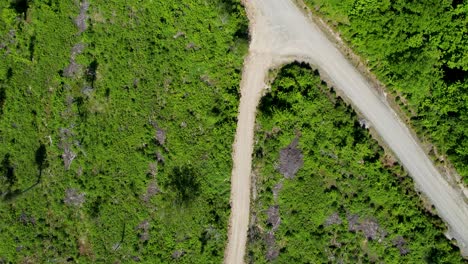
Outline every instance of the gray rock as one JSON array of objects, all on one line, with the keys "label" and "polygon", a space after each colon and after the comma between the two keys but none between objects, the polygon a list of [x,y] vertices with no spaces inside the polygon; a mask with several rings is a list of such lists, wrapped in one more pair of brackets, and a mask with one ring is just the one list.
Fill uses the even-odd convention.
[{"label": "gray rock", "polygon": [[304,162],[303,159],[303,155],[300,149],[297,147],[299,139],[295,138],[291,143],[291,144],[284,148],[280,150],[279,171],[283,176],[289,179],[293,179],[297,172],[302,167]]}]

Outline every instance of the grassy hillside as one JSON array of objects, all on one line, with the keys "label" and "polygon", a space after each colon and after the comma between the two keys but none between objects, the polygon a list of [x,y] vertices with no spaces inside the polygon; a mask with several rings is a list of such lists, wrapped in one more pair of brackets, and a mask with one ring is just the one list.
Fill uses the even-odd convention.
[{"label": "grassy hillside", "polygon": [[302,65],[293,64],[282,68],[272,86],[271,92],[262,99],[257,119],[256,143],[254,151],[254,173],[256,177],[256,198],[253,202],[252,220],[249,231],[248,262],[253,263],[271,262],[280,263],[464,263],[459,252],[444,236],[445,228],[443,222],[426,209],[413,189],[413,183],[411,179],[391,156],[387,155],[372,138],[352,109],[322,83],[317,73]]},{"label": "grassy hillside", "polygon": [[355,0],[305,0],[306,3],[324,17],[341,32],[342,36],[358,54],[364,57],[371,69],[395,95],[397,102],[411,119],[411,122],[421,137],[435,143],[436,147],[431,151],[437,158],[439,163],[444,163],[446,154],[466,183],[468,183],[468,1],[456,0],[393,1]]},{"label": "grassy hillside", "polygon": [[231,162],[231,146],[235,129],[238,99],[238,88],[243,58],[247,48],[247,22],[243,9],[237,0],[193,1],[125,1],[83,0],[66,1],[6,0],[0,4],[0,263],[47,263],[51,262],[110,263],[146,262],[153,263],[176,261],[191,263],[219,263],[222,259],[228,224]]}]

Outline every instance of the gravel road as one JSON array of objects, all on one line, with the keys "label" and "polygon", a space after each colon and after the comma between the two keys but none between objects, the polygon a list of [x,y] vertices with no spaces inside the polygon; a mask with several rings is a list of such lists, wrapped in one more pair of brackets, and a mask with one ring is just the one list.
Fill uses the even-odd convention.
[{"label": "gravel road", "polygon": [[231,215],[227,246],[225,253],[225,263],[243,263],[244,259],[249,219],[251,181],[250,177],[256,109],[265,87],[268,70],[294,60],[308,63],[319,69],[320,73],[333,83],[334,87],[350,100],[354,106],[368,121],[372,127],[392,150],[413,178],[419,190],[424,193],[435,207],[439,215],[449,226],[449,235],[455,238],[464,255],[468,256],[468,205],[465,201],[462,191],[451,186],[438,171],[413,137],[406,125],[402,122],[382,96],[378,94],[368,82],[314,23],[305,16],[291,0],[245,0],[244,2],[250,21],[251,41],[248,56],[245,61],[241,86],[241,96],[236,137],[233,146],[233,168],[231,180]]}]

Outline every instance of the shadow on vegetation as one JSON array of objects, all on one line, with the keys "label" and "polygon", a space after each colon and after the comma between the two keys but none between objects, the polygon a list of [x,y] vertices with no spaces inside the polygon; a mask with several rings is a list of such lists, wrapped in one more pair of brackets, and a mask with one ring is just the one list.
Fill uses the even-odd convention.
[{"label": "shadow on vegetation", "polygon": [[223,10],[229,13],[237,13],[237,11],[235,11],[239,8],[242,9],[241,1],[239,0],[221,0],[219,1],[222,5]]},{"label": "shadow on vegetation", "polygon": [[[220,8],[225,12],[231,14],[238,14],[238,10],[243,10],[243,8],[240,0],[221,0],[219,1],[220,5]],[[242,22],[244,23],[240,23],[234,35],[235,40],[236,39],[241,39],[249,41],[250,40],[249,27],[247,21]]]},{"label": "shadow on vegetation", "polygon": [[[428,249],[427,253],[424,257],[424,262],[427,263],[443,263],[446,258],[447,258],[448,254],[447,250],[444,250],[439,248],[435,246],[433,246]],[[460,251],[459,247],[458,247],[452,243],[449,243],[450,247],[452,251]],[[447,239],[446,237],[441,234],[440,234],[435,237],[438,241],[442,241]]]},{"label": "shadow on vegetation", "polygon": [[6,92],[4,87],[0,87],[0,117],[3,113],[3,108],[6,101]]},{"label": "shadow on vegetation", "polygon": [[259,106],[259,110],[264,114],[268,116],[272,116],[273,112],[274,109],[283,110],[285,110],[291,108],[291,104],[289,103],[285,100],[275,97],[263,97],[261,101]]},{"label": "shadow on vegetation", "polygon": [[250,38],[248,24],[244,24],[246,23],[242,24],[241,24],[234,35],[235,38],[247,40],[247,41],[251,39]]},{"label": "shadow on vegetation", "polygon": [[10,68],[8,68],[6,78],[7,76],[7,80],[10,80],[12,78],[13,74],[13,70],[10,66]]},{"label": "shadow on vegetation", "polygon": [[457,8],[459,5],[463,3],[463,0],[452,0],[452,6],[453,8]]},{"label": "shadow on vegetation", "polygon": [[3,179],[1,180],[5,180],[5,183],[10,186],[14,185],[16,183],[17,179],[15,175],[14,168],[12,163],[10,159],[10,154],[6,154],[3,159],[1,165],[2,166],[1,169]]},{"label": "shadow on vegetation", "polygon": [[93,60],[90,64],[86,71],[86,80],[91,83],[91,87],[94,88],[94,84],[96,79],[96,75],[97,69],[99,64],[98,64],[97,60]]},{"label": "shadow on vegetation", "polygon": [[41,183],[42,177],[42,171],[48,166],[47,159],[47,154],[45,145],[42,143],[36,151],[35,156],[35,161],[39,171],[37,178],[35,183],[29,187],[23,190],[13,188],[14,184],[17,182],[17,178],[15,174],[15,169],[10,159],[10,154],[6,154],[1,164],[1,170],[2,176],[6,182],[6,189],[1,191],[3,196],[3,201],[8,202],[29,191]]},{"label": "shadow on vegetation", "polygon": [[42,174],[42,170],[47,167],[47,157],[46,146],[43,144],[42,143],[36,151],[35,156],[36,165],[37,165],[40,172],[40,176]]},{"label": "shadow on vegetation", "polygon": [[468,71],[462,70],[464,69],[452,68],[447,67],[449,66],[444,65],[442,68],[444,76],[443,79],[445,82],[449,84],[453,84],[457,82],[462,82],[468,78]]},{"label": "shadow on vegetation", "polygon": [[19,190],[14,190],[13,187],[17,181],[17,178],[15,174],[15,169],[13,164],[11,160],[11,156],[8,152],[4,157],[1,163],[1,169],[0,167],[1,175],[1,191],[3,198],[4,201],[7,201],[15,197],[21,193],[21,191]]},{"label": "shadow on vegetation", "polygon": [[169,182],[169,186],[175,190],[177,194],[177,198],[178,202],[185,203],[189,202],[195,198],[200,194],[200,189],[201,185],[200,184],[198,172],[190,165],[184,165],[182,166],[177,166],[173,168],[170,177]]},{"label": "shadow on vegetation", "polygon": [[28,48],[30,55],[29,57],[32,62],[34,55],[34,51],[36,43],[36,37],[34,34],[30,39],[29,47]]},{"label": "shadow on vegetation", "polygon": [[126,224],[124,221],[122,230],[121,234],[121,238],[119,242],[118,242],[114,248],[114,251],[117,251],[123,243],[124,241],[126,230]]},{"label": "shadow on vegetation", "polygon": [[[259,111],[263,114],[267,116],[271,116],[275,109],[281,111],[287,110],[292,108],[292,104],[286,99],[281,98],[277,94],[283,93],[287,93],[293,91],[296,87],[300,87],[300,86],[295,79],[294,70],[298,67],[305,71],[312,70],[309,64],[297,62],[292,63],[282,67],[276,78],[285,78],[289,79],[294,80],[294,84],[287,87],[282,86],[278,89],[269,93],[261,98],[259,106]],[[302,90],[304,91],[299,91],[307,98],[307,89]],[[313,72],[318,75],[318,70]]]},{"label": "shadow on vegetation", "polygon": [[25,14],[27,11],[28,10],[30,1],[28,0],[12,0],[10,6],[19,14]]},{"label": "shadow on vegetation", "polygon": [[80,96],[75,99],[75,102],[78,110],[78,114],[80,118],[84,121],[88,116],[88,110],[86,104],[86,100],[84,97]]}]

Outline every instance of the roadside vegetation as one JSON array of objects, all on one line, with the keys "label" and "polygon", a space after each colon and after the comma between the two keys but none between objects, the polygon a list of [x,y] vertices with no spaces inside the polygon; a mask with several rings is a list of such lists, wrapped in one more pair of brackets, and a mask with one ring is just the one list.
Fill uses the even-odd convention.
[{"label": "roadside vegetation", "polygon": [[0,4],[0,263],[128,263],[134,262],[157,263],[176,261],[184,263],[218,263],[222,261],[228,226],[231,164],[231,147],[235,130],[242,62],[248,46],[247,20],[239,0],[187,1],[117,1],[91,0],[58,1],[6,0]]},{"label": "roadside vegetation", "polygon": [[447,229],[431,207],[426,207],[414,190],[413,181],[393,157],[385,153],[365,128],[365,120],[359,119],[351,108],[320,80],[318,73],[305,65],[293,64],[286,66],[279,71],[269,93],[262,98],[257,116],[253,169],[255,177],[254,199],[252,203],[252,214],[248,237],[249,241],[247,257],[248,263],[368,263],[464,263],[458,248],[443,235]]},{"label": "roadside vegetation", "polygon": [[432,142],[436,145],[429,150],[438,164],[445,164],[446,157],[451,161],[466,184],[468,184],[468,2],[459,0],[392,1],[330,0],[304,0],[314,12],[318,13],[340,32],[343,39],[350,44],[351,48],[365,59],[368,66],[390,90],[398,103],[409,118],[410,122],[424,141]]}]

